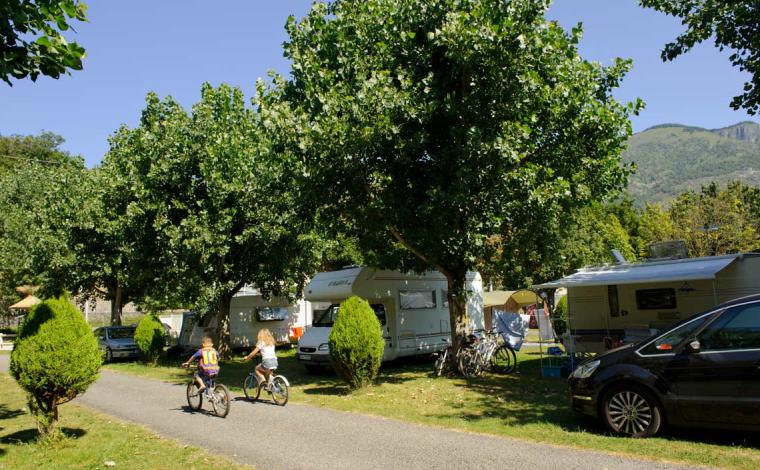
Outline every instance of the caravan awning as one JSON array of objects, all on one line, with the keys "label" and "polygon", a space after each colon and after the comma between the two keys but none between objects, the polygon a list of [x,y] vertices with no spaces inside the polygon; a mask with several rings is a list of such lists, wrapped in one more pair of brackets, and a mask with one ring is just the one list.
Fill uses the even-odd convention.
[{"label": "caravan awning", "polygon": [[534,286],[534,288],[546,289],[564,287],[594,286],[683,281],[715,279],[716,274],[744,255],[737,254],[733,255],[641,263],[626,265],[619,265],[596,268],[584,268],[571,275],[558,280]]}]

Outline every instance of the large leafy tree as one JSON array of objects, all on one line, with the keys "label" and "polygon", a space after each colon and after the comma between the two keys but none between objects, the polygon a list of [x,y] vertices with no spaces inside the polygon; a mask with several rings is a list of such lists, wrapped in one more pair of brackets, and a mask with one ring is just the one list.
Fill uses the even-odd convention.
[{"label": "large leafy tree", "polygon": [[733,98],[730,106],[734,109],[746,109],[749,114],[754,115],[760,110],[760,29],[760,4],[755,0],[641,0],[642,5],[681,19],[686,30],[672,42],[666,45],[662,53],[662,60],[672,60],[688,51],[697,44],[714,37],[716,47],[722,49],[727,48],[731,50],[730,59],[733,65],[750,74],[751,78],[744,86],[743,93]]},{"label": "large leafy tree", "polygon": [[673,199],[667,209],[657,206],[647,206],[641,216],[641,243],[642,250],[651,243],[665,240],[680,239],[685,241],[689,256],[693,257],[719,255],[740,252],[751,252],[760,249],[760,216],[756,209],[756,189],[744,186],[739,183],[732,183],[723,188],[713,184],[707,185],[699,191],[687,191]]},{"label": "large leafy tree", "polygon": [[4,292],[12,292],[13,287],[24,284],[42,285],[47,294],[55,294],[64,286],[62,275],[68,275],[72,266],[76,265],[75,254],[68,242],[71,225],[79,220],[87,203],[86,187],[89,175],[81,159],[72,159],[60,163],[48,164],[28,162],[3,175],[0,179],[0,280]]},{"label": "large leafy tree", "polygon": [[65,142],[63,137],[50,132],[43,132],[39,135],[18,135],[0,136],[0,174],[3,174],[13,168],[23,166],[30,162],[42,165],[51,165],[63,163],[70,159],[71,155],[59,147]]},{"label": "large leafy tree", "polygon": [[301,288],[318,261],[317,239],[310,234],[311,221],[300,212],[298,192],[289,175],[292,168],[287,153],[279,151],[275,116],[271,116],[263,84],[254,107],[247,107],[241,90],[224,85],[218,88],[204,85],[201,99],[189,113],[169,97],[163,101],[151,93],[138,128],[122,128],[113,137],[105,165],[117,168],[127,199],[124,206],[132,218],[151,222],[155,239],[145,248],[153,258],[145,263],[152,267],[138,284],[155,286],[143,294],[154,304],[165,302],[167,297],[178,298],[208,310],[205,321],[216,330],[216,344],[222,356],[230,352],[229,307],[231,298],[246,284],[253,284],[266,295],[289,295]]},{"label": "large leafy tree", "polygon": [[564,211],[614,192],[625,185],[627,170],[620,165],[620,154],[630,133],[629,114],[638,110],[641,103],[622,105],[610,95],[631,64],[618,58],[608,67],[582,60],[577,50],[581,27],[568,32],[543,17],[549,0],[412,0],[341,0],[326,4],[316,3],[306,18],[288,21],[285,53],[292,61],[292,77],[286,94],[294,111],[285,125],[299,138],[308,188],[316,189],[313,199],[323,222],[358,239],[364,251],[377,253],[379,265],[404,269],[437,269],[447,277],[453,343],[457,345],[467,328],[465,274],[497,253],[492,238],[499,235],[504,254],[523,247],[537,236],[552,238],[557,234],[542,228]]},{"label": "large leafy tree", "polygon": [[62,33],[72,28],[72,21],[86,21],[86,5],[78,0],[3,0],[0,4],[0,79],[12,86],[11,78],[23,79],[28,77],[35,81],[40,74],[56,78],[70,70],[81,70],[85,50],[75,42],[68,42]]}]

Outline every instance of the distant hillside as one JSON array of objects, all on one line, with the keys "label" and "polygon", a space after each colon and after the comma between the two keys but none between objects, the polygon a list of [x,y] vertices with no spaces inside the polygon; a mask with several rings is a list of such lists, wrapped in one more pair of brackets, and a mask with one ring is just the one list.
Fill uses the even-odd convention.
[{"label": "distant hillside", "polygon": [[631,178],[628,191],[638,203],[663,201],[688,189],[698,189],[703,185],[713,181],[723,184],[736,179],[747,184],[760,186],[760,124],[748,121],[724,128],[711,130],[674,124],[665,124],[650,128],[631,137],[628,148],[623,156],[625,162],[635,162],[638,171]]}]

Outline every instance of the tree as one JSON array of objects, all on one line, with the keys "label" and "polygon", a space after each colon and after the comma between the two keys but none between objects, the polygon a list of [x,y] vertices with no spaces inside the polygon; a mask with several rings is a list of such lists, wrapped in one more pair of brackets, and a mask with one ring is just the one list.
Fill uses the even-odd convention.
[{"label": "tree", "polygon": [[369,384],[376,378],[381,364],[385,343],[382,335],[381,326],[375,313],[367,301],[356,296],[352,296],[340,304],[340,312],[331,330],[328,340],[330,359],[337,373],[345,379],[351,389],[357,389]]},{"label": "tree", "polygon": [[757,191],[753,188],[744,186],[739,183],[731,183],[722,189],[713,183],[702,188],[700,192],[686,191],[672,200],[669,207],[665,209],[658,205],[648,205],[642,213],[640,234],[642,240],[639,245],[643,248],[654,242],[677,239],[684,239],[689,257],[710,256],[741,252],[752,252],[760,248],[760,218],[755,207]]},{"label": "tree", "polygon": [[13,168],[19,167],[31,162],[37,163],[41,165],[52,165],[62,163],[72,158],[68,152],[61,150],[60,146],[64,143],[64,138],[51,132],[43,132],[38,136],[30,135],[26,136],[20,135],[0,136],[0,176]]},{"label": "tree", "polygon": [[84,392],[97,378],[102,359],[96,340],[80,311],[75,308],[68,299],[62,297],[57,299],[48,300],[32,308],[21,327],[11,355],[10,373],[27,393],[30,410],[38,422],[38,428],[42,436],[47,437],[55,433],[59,406],[73,399],[79,394]]},{"label": "tree", "polygon": [[231,299],[245,284],[254,284],[264,295],[292,295],[301,289],[318,262],[318,238],[312,235],[310,221],[299,209],[297,188],[293,186],[290,172],[293,167],[286,154],[279,151],[277,141],[268,137],[275,118],[268,114],[264,86],[260,83],[254,109],[247,107],[242,92],[236,88],[203,86],[201,101],[194,105],[190,114],[170,98],[162,100],[150,93],[139,126],[134,129],[122,128],[114,136],[103,166],[113,167],[126,199],[123,203],[131,217],[151,222],[155,237],[143,250],[151,255],[143,281],[136,277],[139,286],[158,286],[144,294],[156,304],[169,295],[195,305],[205,314],[204,324],[216,329],[215,343],[222,357],[230,354],[229,308]]},{"label": "tree", "polygon": [[750,81],[744,83],[743,93],[733,98],[730,106],[736,110],[743,108],[751,115],[755,115],[760,109],[760,35],[757,28],[760,23],[760,7],[755,0],[640,0],[642,5],[681,19],[682,23],[687,29],[671,43],[667,44],[662,52],[662,60],[672,60],[688,51],[697,44],[714,37],[716,46],[721,50],[728,47],[731,51],[730,59],[733,65],[751,75]]},{"label": "tree", "polygon": [[56,78],[70,70],[81,70],[85,50],[75,42],[68,42],[61,33],[72,28],[71,21],[86,21],[86,4],[76,0],[5,0],[0,5],[0,79],[12,86],[10,78],[23,79],[29,76],[34,82],[40,74]]},{"label": "tree", "polygon": [[13,171],[0,176],[0,280],[3,291],[10,292],[17,286],[24,284],[41,285],[43,295],[57,295],[65,288],[72,266],[76,265],[75,253],[69,243],[70,226],[82,216],[87,194],[87,171],[81,159],[68,159],[56,164],[45,164],[34,161],[21,163]]},{"label": "tree", "polygon": [[631,64],[618,58],[609,68],[580,59],[577,49],[581,26],[569,33],[543,17],[549,0],[445,0],[400,2],[389,0],[340,0],[329,4],[315,3],[305,19],[288,21],[285,54],[292,62],[292,77],[285,92],[293,114],[281,113],[280,121],[298,140],[293,152],[301,154],[305,167],[302,187],[314,190],[312,198],[322,220],[331,228],[356,237],[364,251],[376,253],[379,265],[397,269],[437,269],[447,277],[453,346],[457,347],[467,328],[465,274],[497,253],[492,237],[501,236],[502,254],[518,250],[538,235],[551,238],[558,234],[542,229],[566,210],[605,196],[624,186],[628,169],[620,167],[620,154],[631,131],[628,115],[639,111],[641,103],[622,105],[610,96]]}]

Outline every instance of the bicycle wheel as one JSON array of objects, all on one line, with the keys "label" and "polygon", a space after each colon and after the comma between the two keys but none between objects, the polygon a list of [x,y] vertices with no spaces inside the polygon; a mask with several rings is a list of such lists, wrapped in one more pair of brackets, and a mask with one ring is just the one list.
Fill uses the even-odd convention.
[{"label": "bicycle wheel", "polygon": [[288,402],[289,394],[289,387],[287,381],[281,376],[275,376],[272,380],[272,385],[270,393],[272,397],[274,402],[278,405],[283,406]]},{"label": "bicycle wheel", "polygon": [[222,384],[216,384],[212,392],[214,397],[211,401],[216,415],[222,418],[226,417],[229,413],[231,401],[230,395],[228,389]]},{"label": "bicycle wheel", "polygon": [[197,383],[194,380],[188,383],[186,392],[188,405],[192,410],[197,411],[201,409],[203,397],[203,392],[199,392]]},{"label": "bicycle wheel", "polygon": [[467,378],[474,378],[480,375],[481,370],[478,361],[478,355],[477,351],[470,349],[460,350],[459,362],[458,360],[459,369],[463,376]]},{"label": "bicycle wheel", "polygon": [[495,350],[490,361],[491,371],[495,373],[506,374],[513,372],[516,365],[516,355],[513,349],[504,343]]},{"label": "bicycle wheel", "polygon": [[434,371],[436,376],[440,377],[447,368],[447,364],[446,364],[449,352],[449,348],[446,348],[445,350],[439,353],[438,357],[435,362]]},{"label": "bicycle wheel", "polygon": [[258,381],[254,373],[250,373],[244,381],[243,388],[244,393],[247,399],[253,401],[258,400],[260,393],[261,389],[258,385]]}]

